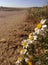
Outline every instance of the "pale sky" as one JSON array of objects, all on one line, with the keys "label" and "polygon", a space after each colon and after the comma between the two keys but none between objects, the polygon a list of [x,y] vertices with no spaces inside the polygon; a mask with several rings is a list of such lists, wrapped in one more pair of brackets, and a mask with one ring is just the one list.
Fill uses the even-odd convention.
[{"label": "pale sky", "polygon": [[11,7],[34,7],[39,6],[37,7],[42,6],[48,2],[48,0],[0,0],[0,6]]}]

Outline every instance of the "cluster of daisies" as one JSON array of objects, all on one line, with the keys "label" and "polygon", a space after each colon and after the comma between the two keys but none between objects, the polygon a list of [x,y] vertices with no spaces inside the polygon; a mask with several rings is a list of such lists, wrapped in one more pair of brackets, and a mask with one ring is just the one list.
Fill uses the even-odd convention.
[{"label": "cluster of daisies", "polygon": [[[45,25],[46,19],[42,19],[40,22],[40,23],[37,24],[36,28],[35,28],[33,33],[31,32],[28,37],[28,39],[22,41],[22,46],[23,48],[20,52],[21,55],[23,55],[23,58],[22,57],[19,57],[16,62],[16,65],[17,65],[22,62],[23,59],[24,59],[27,64],[28,65],[33,65],[32,60],[31,56],[30,58],[29,55],[29,54],[27,50],[30,45],[35,43],[33,42],[36,41],[38,39],[38,35],[42,34],[42,36],[45,30],[46,32],[47,27],[46,23]],[[26,55],[28,56],[25,56]]]}]

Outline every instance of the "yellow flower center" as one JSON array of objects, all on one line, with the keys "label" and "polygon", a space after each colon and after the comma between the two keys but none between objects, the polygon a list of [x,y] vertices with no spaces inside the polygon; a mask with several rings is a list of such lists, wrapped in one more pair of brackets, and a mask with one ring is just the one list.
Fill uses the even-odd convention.
[{"label": "yellow flower center", "polygon": [[32,62],[30,61],[29,60],[28,65],[32,65]]},{"label": "yellow flower center", "polygon": [[34,34],[31,33],[28,35],[32,36]]},{"label": "yellow flower center", "polygon": [[40,22],[38,25],[37,23],[37,28],[40,29],[42,28],[42,24]]},{"label": "yellow flower center", "polygon": [[23,49],[21,50],[23,54],[26,50],[24,49]]},{"label": "yellow flower center", "polygon": [[18,58],[19,62],[21,59],[22,58]]},{"label": "yellow flower center", "polygon": [[24,41],[23,46],[26,46],[27,44],[27,42],[25,42]]},{"label": "yellow flower center", "polygon": [[29,39],[32,40],[35,38],[32,36],[30,36]]}]

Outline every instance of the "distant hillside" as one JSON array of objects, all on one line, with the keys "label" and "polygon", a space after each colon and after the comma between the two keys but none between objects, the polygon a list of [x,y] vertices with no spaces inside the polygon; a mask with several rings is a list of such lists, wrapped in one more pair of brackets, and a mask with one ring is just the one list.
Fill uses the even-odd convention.
[{"label": "distant hillside", "polygon": [[23,10],[25,8],[17,8],[5,7],[0,7],[0,11],[14,11],[19,10]]},{"label": "distant hillside", "polygon": [[32,7],[22,8],[18,8],[8,7],[4,7],[0,6],[0,11],[15,11],[24,10],[28,10],[32,9],[34,11],[41,10],[39,9],[44,9],[48,8],[48,5],[41,7]]}]

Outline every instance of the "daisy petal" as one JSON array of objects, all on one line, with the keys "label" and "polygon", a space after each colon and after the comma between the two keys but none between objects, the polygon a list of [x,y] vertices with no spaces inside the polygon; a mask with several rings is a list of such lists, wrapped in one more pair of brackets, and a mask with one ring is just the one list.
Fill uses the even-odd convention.
[{"label": "daisy petal", "polygon": [[41,29],[41,30],[45,30],[47,27],[47,25],[43,25]]},{"label": "daisy petal", "polygon": [[37,41],[37,36],[33,36],[35,41],[36,39]]},{"label": "daisy petal", "polygon": [[32,44],[34,40],[27,39],[28,44]]},{"label": "daisy petal", "polygon": [[46,22],[46,18],[45,20],[42,19],[40,23],[43,24]]},{"label": "daisy petal", "polygon": [[35,32],[36,34],[40,34],[41,30],[36,28],[35,27]]},{"label": "daisy petal", "polygon": [[47,25],[44,25],[41,27],[46,28],[47,28]]},{"label": "daisy petal", "polygon": [[26,49],[22,49],[20,53],[20,54],[24,54],[28,51]]}]

